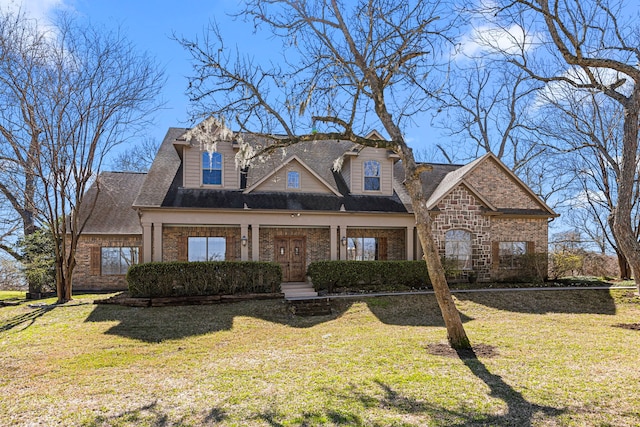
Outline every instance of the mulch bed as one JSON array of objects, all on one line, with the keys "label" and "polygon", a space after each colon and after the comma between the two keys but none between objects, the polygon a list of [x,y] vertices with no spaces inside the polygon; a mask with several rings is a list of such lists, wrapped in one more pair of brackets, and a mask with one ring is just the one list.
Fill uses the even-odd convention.
[{"label": "mulch bed", "polygon": [[640,331],[640,323],[635,323],[629,324],[619,323],[621,324],[616,324],[612,326],[630,330]]},{"label": "mulch bed", "polygon": [[440,343],[432,343],[434,344],[429,344],[425,347],[428,353],[433,355],[440,356],[465,359],[480,358],[490,358],[497,357],[499,354],[494,346],[483,344],[472,345],[472,350],[463,350],[457,351],[448,344]]}]

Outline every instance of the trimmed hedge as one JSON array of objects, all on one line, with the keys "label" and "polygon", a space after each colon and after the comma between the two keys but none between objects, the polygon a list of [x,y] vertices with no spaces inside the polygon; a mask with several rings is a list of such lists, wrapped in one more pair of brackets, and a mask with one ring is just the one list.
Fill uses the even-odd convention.
[{"label": "trimmed hedge", "polygon": [[267,262],[249,262],[221,261],[219,262],[155,262],[135,265],[130,268],[127,274],[127,279],[130,296],[140,298],[209,295],[225,295],[249,293],[273,293],[280,292],[279,286],[282,280],[282,272],[279,264]]},{"label": "trimmed hedge", "polygon": [[310,277],[316,291],[336,292],[341,291],[401,291],[427,287],[430,287],[430,282],[425,261],[320,261],[309,264],[307,273]]}]

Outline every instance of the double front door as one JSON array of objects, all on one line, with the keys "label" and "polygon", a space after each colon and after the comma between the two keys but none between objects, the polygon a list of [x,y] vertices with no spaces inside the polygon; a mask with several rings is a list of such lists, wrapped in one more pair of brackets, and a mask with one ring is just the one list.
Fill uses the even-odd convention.
[{"label": "double front door", "polygon": [[305,280],[306,270],[306,242],[305,237],[275,237],[275,260],[282,266],[283,282],[300,282]]}]

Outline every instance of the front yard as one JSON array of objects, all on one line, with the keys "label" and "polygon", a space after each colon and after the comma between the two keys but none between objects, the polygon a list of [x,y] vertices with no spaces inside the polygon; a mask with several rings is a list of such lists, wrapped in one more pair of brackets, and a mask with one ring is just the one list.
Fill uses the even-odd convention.
[{"label": "front yard", "polygon": [[477,357],[449,352],[439,311],[432,295],[384,297],[333,301],[334,315],[311,318],[292,317],[282,301],[255,301],[211,306],[136,308],[91,304],[95,295],[80,296],[65,306],[30,307],[25,303],[0,308],[0,425],[129,426],[287,426],[291,425],[406,426],[494,425],[499,426],[640,426],[640,406],[636,397],[640,386],[640,332],[632,327],[640,322],[640,300],[629,290],[555,291],[461,294],[455,295],[469,335],[476,348]]}]

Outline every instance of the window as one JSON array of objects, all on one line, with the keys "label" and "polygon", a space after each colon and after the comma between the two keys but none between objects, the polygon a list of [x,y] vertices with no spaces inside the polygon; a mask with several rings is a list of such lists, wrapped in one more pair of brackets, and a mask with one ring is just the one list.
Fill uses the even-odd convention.
[{"label": "window", "polygon": [[223,237],[188,237],[188,261],[223,261],[226,257],[226,239]]},{"label": "window", "polygon": [[209,152],[202,152],[202,183],[206,185],[222,185],[222,156],[220,153],[214,152],[210,154]]},{"label": "window", "polygon": [[101,271],[103,275],[122,275],[126,274],[129,267],[138,263],[138,247],[103,247],[101,250]]},{"label": "window", "polygon": [[289,171],[287,174],[287,188],[297,189],[300,188],[300,176],[299,172],[295,171]]},{"label": "window", "polygon": [[371,160],[373,161],[364,161],[364,190],[369,191],[380,191],[380,162]]},{"label": "window", "polygon": [[378,242],[376,238],[368,237],[359,237],[355,238],[348,238],[347,255],[347,260],[365,261],[376,260],[378,259]]},{"label": "window", "polygon": [[457,268],[463,270],[470,270],[472,267],[472,252],[471,233],[464,230],[448,230],[445,235],[445,253],[446,259],[455,262]]},{"label": "window", "polygon": [[501,268],[511,269],[520,268],[521,264],[522,256],[526,254],[527,243],[522,241],[518,242],[499,242],[499,264]]}]

